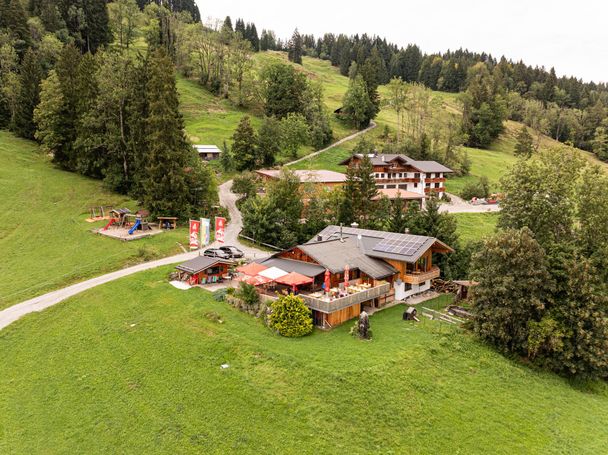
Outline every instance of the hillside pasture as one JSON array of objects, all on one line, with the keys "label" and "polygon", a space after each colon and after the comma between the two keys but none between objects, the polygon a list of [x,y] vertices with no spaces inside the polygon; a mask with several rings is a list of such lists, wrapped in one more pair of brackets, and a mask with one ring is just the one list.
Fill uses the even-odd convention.
[{"label": "hillside pasture", "polygon": [[187,233],[185,228],[132,242],[124,242],[93,234],[91,230],[108,222],[86,223],[90,206],[109,205],[137,209],[137,203],[129,198],[106,191],[101,182],[58,169],[52,165],[47,157],[41,155],[35,143],[17,138],[8,132],[0,131],[0,210],[3,215],[0,219],[0,249],[2,256],[0,267],[0,309],[54,289],[97,275],[122,268],[127,265],[163,256],[181,251],[176,242],[187,242]]},{"label": "hillside pasture", "polygon": [[[420,323],[402,321],[402,305],[372,315],[373,342],[359,341],[348,334],[351,323],[296,340],[276,336],[254,318],[214,299],[201,289],[178,290],[167,284],[168,267],[138,274],[95,288],[39,314],[30,315],[0,333],[0,453],[285,453],[289,454],[346,453],[602,453],[608,443],[608,388],[605,383],[576,384],[502,356],[458,328],[423,318]],[[448,297],[421,305],[437,308],[450,301]]]}]

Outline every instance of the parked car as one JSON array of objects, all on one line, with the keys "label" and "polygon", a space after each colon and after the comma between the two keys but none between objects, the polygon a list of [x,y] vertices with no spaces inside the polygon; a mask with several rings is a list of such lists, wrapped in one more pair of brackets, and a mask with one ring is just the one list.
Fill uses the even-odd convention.
[{"label": "parked car", "polygon": [[230,259],[231,257],[229,254],[218,248],[211,248],[204,251],[204,256],[213,257],[217,257],[223,259]]},{"label": "parked car", "polygon": [[230,255],[231,258],[243,258],[244,256],[244,252],[238,248],[234,246],[221,246],[220,249],[226,253]]}]

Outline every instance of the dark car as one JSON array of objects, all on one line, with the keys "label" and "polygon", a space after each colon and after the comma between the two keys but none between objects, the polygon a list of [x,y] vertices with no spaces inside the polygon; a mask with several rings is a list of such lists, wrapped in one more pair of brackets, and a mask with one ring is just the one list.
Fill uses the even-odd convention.
[{"label": "dark car", "polygon": [[204,256],[221,258],[222,259],[230,259],[231,256],[222,250],[218,248],[211,248],[204,251]]},{"label": "dark car", "polygon": [[230,256],[232,258],[243,258],[244,256],[244,252],[236,247],[232,246],[221,246],[220,249]]}]

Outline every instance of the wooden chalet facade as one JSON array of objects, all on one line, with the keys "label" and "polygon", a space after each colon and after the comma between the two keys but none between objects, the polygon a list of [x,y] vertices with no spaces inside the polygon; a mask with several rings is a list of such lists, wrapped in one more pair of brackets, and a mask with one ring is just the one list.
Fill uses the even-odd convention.
[{"label": "wooden chalet facade", "polygon": [[[300,295],[312,311],[315,325],[323,327],[333,327],[359,315],[364,305],[379,307],[396,300],[401,300],[429,289],[431,280],[441,275],[439,268],[433,265],[433,253],[451,253],[452,249],[435,238],[335,226],[328,226],[313,239],[306,243],[281,252],[262,262],[265,265],[278,267],[286,271],[294,271],[313,278],[313,283],[301,290]],[[348,272],[348,286],[344,279]],[[329,288],[325,283],[329,280]]]},{"label": "wooden chalet facade", "polygon": [[[445,192],[446,175],[454,171],[434,161],[418,161],[401,154],[375,154],[368,155],[372,163],[375,182],[379,192],[384,194],[391,199],[397,197],[397,189],[401,198],[406,199],[418,199],[422,201],[432,193],[436,193],[441,198]],[[365,155],[356,154],[339,163],[348,166],[359,166]]]}]

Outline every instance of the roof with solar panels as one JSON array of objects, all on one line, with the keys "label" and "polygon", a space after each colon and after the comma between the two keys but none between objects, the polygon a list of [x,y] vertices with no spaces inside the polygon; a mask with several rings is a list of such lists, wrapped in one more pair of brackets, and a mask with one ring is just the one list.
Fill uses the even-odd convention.
[{"label": "roof with solar panels", "polygon": [[330,225],[324,229],[305,245],[312,245],[327,242],[334,242],[343,239],[356,239],[357,248],[363,253],[371,258],[390,259],[405,262],[414,263],[427,251],[431,248],[438,252],[454,252],[452,248],[434,237],[423,236],[364,229],[353,227],[345,227]]}]

